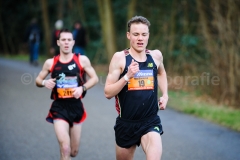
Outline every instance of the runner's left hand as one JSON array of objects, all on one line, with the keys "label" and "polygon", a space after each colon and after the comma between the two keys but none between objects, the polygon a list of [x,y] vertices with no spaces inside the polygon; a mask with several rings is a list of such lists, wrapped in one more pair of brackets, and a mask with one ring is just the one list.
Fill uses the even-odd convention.
[{"label": "runner's left hand", "polygon": [[159,102],[159,109],[161,110],[165,110],[168,100],[168,97],[162,97],[164,96],[160,97]]},{"label": "runner's left hand", "polygon": [[79,98],[81,97],[83,90],[81,85],[80,87],[78,87],[73,90],[73,94],[74,98],[78,99]]}]

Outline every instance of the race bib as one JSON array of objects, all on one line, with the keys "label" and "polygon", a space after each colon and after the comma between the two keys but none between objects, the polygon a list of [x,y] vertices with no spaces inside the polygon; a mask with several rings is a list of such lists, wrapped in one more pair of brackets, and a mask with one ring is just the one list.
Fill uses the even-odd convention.
[{"label": "race bib", "polygon": [[134,77],[129,80],[128,85],[128,90],[150,90],[154,89],[154,83],[153,70],[140,70],[139,72],[134,75]]},{"label": "race bib", "polygon": [[78,87],[77,76],[69,77],[64,77],[66,76],[62,77],[58,80],[56,82],[57,91],[59,99],[60,98],[73,98],[73,96],[74,88]]}]

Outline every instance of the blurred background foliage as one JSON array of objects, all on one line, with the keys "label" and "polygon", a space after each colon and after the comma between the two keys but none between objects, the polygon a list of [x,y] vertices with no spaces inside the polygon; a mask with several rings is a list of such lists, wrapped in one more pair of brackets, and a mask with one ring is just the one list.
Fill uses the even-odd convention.
[{"label": "blurred background foliage", "polygon": [[143,0],[53,0],[49,1],[45,0],[9,0],[5,1],[0,1],[0,54],[4,55],[6,54],[15,55],[28,53],[26,45],[23,40],[25,31],[32,18],[37,18],[43,32],[43,39],[41,45],[41,55],[52,56],[49,52],[51,33],[54,29],[54,24],[58,19],[62,19],[64,23],[64,28],[72,29],[73,23],[77,20],[81,20],[87,32],[88,46],[87,44],[86,54],[94,64],[107,65],[115,52],[130,47],[126,38],[126,23],[132,16],[141,15],[149,19],[151,23],[149,44],[147,48],[152,49],[159,49],[163,54],[165,67],[167,71],[169,80],[169,88],[173,90],[180,90],[196,91],[213,99],[219,103],[234,106],[240,109],[240,74],[239,70],[240,66],[240,0],[151,0],[149,1]]}]

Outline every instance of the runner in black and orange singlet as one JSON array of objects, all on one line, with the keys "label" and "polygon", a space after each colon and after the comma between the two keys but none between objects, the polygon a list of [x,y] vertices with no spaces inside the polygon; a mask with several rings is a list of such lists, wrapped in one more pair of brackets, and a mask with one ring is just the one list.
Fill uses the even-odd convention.
[{"label": "runner in black and orange singlet", "polygon": [[[117,160],[131,160],[133,159],[136,146],[141,145],[146,155],[146,160],[157,160],[161,159],[162,149],[161,135],[163,132],[160,118],[157,114],[159,109],[164,110],[168,101],[167,76],[163,63],[163,58],[161,52],[158,50],[147,50],[146,47],[148,43],[150,22],[145,18],[141,16],[134,16],[128,23],[128,28],[127,37],[130,41],[130,48],[120,52],[116,52],[113,56],[109,68],[109,72],[106,80],[105,91],[105,96],[109,99],[115,96],[116,104],[116,109],[119,115],[116,120],[115,127],[114,125],[116,145],[116,156]],[[158,100],[158,88],[162,91],[162,95]]]},{"label": "runner in black and orange singlet", "polygon": [[[52,104],[46,119],[49,122],[53,123],[55,131],[60,147],[61,159],[69,159],[76,156],[78,152],[82,125],[81,124],[86,118],[86,112],[84,109],[83,104],[81,100],[85,95],[87,90],[94,86],[98,82],[98,78],[88,58],[84,56],[77,54],[72,53],[72,49],[74,44],[73,35],[69,30],[65,29],[60,31],[57,43],[60,49],[60,55],[58,55],[45,61],[42,69],[36,79],[36,85],[39,87],[45,87],[52,90],[51,97],[54,100]],[[49,75],[47,74],[51,74],[51,79],[44,79]],[[85,72],[89,78],[85,82]]]}]

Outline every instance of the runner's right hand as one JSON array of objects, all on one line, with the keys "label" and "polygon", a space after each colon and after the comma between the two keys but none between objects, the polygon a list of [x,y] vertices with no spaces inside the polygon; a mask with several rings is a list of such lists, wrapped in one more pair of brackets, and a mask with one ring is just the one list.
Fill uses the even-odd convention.
[{"label": "runner's right hand", "polygon": [[134,77],[134,76],[139,70],[139,64],[135,61],[132,59],[132,61],[130,65],[128,67],[127,77],[130,78]]},{"label": "runner's right hand", "polygon": [[56,83],[55,80],[56,82],[56,78],[53,79],[51,78],[47,80],[45,80],[44,86],[49,89],[53,89],[55,87]]}]

